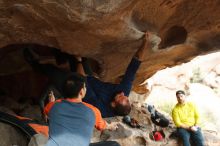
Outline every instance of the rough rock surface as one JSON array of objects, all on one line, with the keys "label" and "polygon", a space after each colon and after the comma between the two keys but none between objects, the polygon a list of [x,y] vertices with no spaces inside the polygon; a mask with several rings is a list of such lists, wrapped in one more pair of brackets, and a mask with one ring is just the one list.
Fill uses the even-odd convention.
[{"label": "rough rock surface", "polygon": [[[142,127],[140,129],[134,128],[132,128],[122,122],[121,117],[111,118],[107,120],[112,121],[117,121],[121,124],[119,124],[119,128],[115,131],[105,131],[101,133],[97,131],[94,132],[94,135],[92,141],[94,142],[102,140],[114,140],[118,141],[121,145],[122,146],[166,146],[164,145],[173,146],[179,146],[181,145],[181,141],[176,138],[178,137],[171,137],[171,133],[175,131],[173,124],[171,124],[169,128],[164,128],[162,129],[165,135],[165,138],[160,141],[154,141],[150,133],[154,130],[154,127],[150,119],[150,114],[144,107],[139,104],[135,103],[133,103],[133,108],[131,114],[129,115],[139,121],[139,123]],[[218,146],[220,143],[220,137],[218,133],[211,131],[205,130],[207,131],[203,131],[204,136],[205,140],[205,145],[208,146]],[[158,131],[160,128],[157,127]]]},{"label": "rough rock surface", "polygon": [[[154,141],[150,133],[155,129],[150,119],[150,114],[142,104],[138,103],[133,103],[132,110],[130,116],[138,121],[142,128],[132,128],[126,124],[122,122],[122,117],[117,117],[105,119],[109,122],[115,121],[119,123],[118,127],[120,127],[115,131],[103,131],[102,133],[96,130],[94,132],[91,142],[96,142],[106,140],[114,140],[118,142],[123,146],[161,146],[165,145],[174,146],[180,146],[181,142],[175,137],[170,137],[171,134],[175,129],[172,124],[167,128],[162,129],[165,135],[164,139],[160,141]],[[0,134],[1,146],[18,145],[25,146],[28,142],[26,137],[17,129],[7,124],[0,122],[0,130],[1,130]],[[220,142],[220,137],[218,133],[211,130],[205,130],[204,133],[206,146],[219,146]],[[35,107],[31,108],[36,110],[31,111],[27,108],[23,109],[23,111],[19,114],[22,116],[30,117],[33,119],[38,119],[33,117],[39,117],[40,110]],[[7,109],[9,108],[0,107],[0,111],[8,112],[9,113],[14,111]],[[45,143],[44,139],[41,141]],[[161,129],[157,127],[158,130]],[[35,114],[35,116],[31,115]]]},{"label": "rough rock surface", "polygon": [[[159,39],[153,39],[152,45],[154,48],[149,50],[143,63],[138,71],[135,82],[136,85],[153,75],[157,71],[167,67],[186,62],[198,55],[218,50],[220,46],[220,5],[219,0],[212,0],[206,1],[196,0],[192,1],[188,0],[161,0],[155,1],[137,0],[104,0],[100,1],[94,0],[65,0],[61,1],[41,0],[36,1],[32,0],[26,0],[12,1],[0,0],[0,88],[7,91],[11,88],[13,98],[19,98],[23,96],[31,95],[36,98],[40,93],[46,81],[39,76],[29,72],[31,69],[24,60],[22,54],[22,49],[28,46],[34,46],[42,56],[49,56],[51,48],[55,48],[67,53],[84,56],[92,59],[100,68],[99,74],[102,80],[107,81],[114,81],[123,74],[131,58],[137,49],[143,45],[143,36],[145,31],[150,31],[160,37],[161,43],[159,44]],[[136,86],[136,90],[140,93],[147,92],[145,88],[138,89]],[[18,85],[15,88],[12,84]]]},{"label": "rough rock surface", "polygon": [[100,1],[94,0],[84,0],[80,1],[74,0],[53,1],[49,0],[37,0],[39,1],[29,0],[10,1],[1,0],[0,3],[0,60],[5,62],[3,69],[1,66],[1,72],[8,73],[9,69],[11,73],[19,72],[25,64],[21,59],[20,53],[18,50],[29,44],[37,44],[43,46],[54,47],[68,53],[89,57],[100,63],[103,70],[102,80],[110,81],[122,75],[129,61],[134,53],[143,43],[142,38],[145,31],[150,31],[155,33],[160,36],[162,41],[159,45],[159,49],[150,50],[138,73],[136,81],[139,82],[147,78],[160,69],[187,61],[197,55],[215,50],[220,46],[219,42],[220,38],[220,10],[219,8],[220,4],[218,0],[212,0],[206,1],[196,0],[192,1],[188,0],[160,0],[156,1],[134,0],[104,0]]},{"label": "rough rock surface", "polygon": [[26,137],[25,136],[22,132],[15,128],[10,125],[0,122],[0,136],[1,146],[11,146],[15,145],[20,146],[27,146],[28,142]]},{"label": "rough rock surface", "polygon": [[[0,145],[3,146],[12,146],[16,145],[19,146],[23,146],[28,145],[28,139],[26,135],[18,129],[11,125],[7,123],[5,123],[1,121],[0,122],[0,140],[1,144]],[[1,106],[0,105],[0,110],[1,112],[5,112],[11,114],[15,114],[12,109]]]},{"label": "rough rock surface", "polygon": [[[37,101],[46,82],[45,78],[33,72],[23,58],[22,53],[23,48],[29,46],[37,48],[39,54],[46,56],[50,55],[51,48],[56,48],[64,52],[71,54],[84,56],[92,59],[101,67],[100,75],[103,81],[114,81],[123,74],[131,58],[136,50],[143,45],[143,36],[145,31],[153,32],[161,38],[161,44],[156,40],[152,41],[153,49],[149,49],[148,53],[137,74],[135,85],[152,76],[155,72],[164,68],[186,62],[198,55],[215,51],[219,49],[220,45],[220,4],[219,0],[211,0],[207,1],[195,0],[159,0],[155,1],[137,0],[59,0],[54,1],[48,0],[18,0],[14,1],[10,0],[0,0],[0,91],[1,101],[13,99],[21,103],[28,99],[24,97],[33,97],[35,103]],[[133,142],[141,145],[146,141],[141,137],[137,137]],[[148,92],[143,87],[139,89],[135,91]],[[20,110],[25,107],[16,108],[17,104],[12,104],[16,110]],[[5,98],[5,93],[9,98]]]}]

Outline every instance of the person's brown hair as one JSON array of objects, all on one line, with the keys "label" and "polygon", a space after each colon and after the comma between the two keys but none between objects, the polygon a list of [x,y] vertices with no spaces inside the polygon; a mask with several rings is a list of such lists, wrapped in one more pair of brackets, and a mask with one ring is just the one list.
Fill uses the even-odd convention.
[{"label": "person's brown hair", "polygon": [[69,75],[64,83],[63,90],[65,98],[76,98],[78,95],[81,89],[85,86],[86,78],[83,76],[77,73],[73,73]]},{"label": "person's brown hair", "polygon": [[120,104],[116,104],[116,107],[115,105],[114,110],[115,114],[121,116],[125,116],[129,114],[131,110],[131,105],[130,104],[124,105]]}]

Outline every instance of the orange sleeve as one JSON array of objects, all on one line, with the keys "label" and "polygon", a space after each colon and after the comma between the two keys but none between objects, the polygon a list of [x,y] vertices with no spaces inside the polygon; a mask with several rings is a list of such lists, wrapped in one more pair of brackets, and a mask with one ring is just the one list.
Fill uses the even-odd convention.
[{"label": "orange sleeve", "polygon": [[[44,125],[37,124],[33,123],[28,123],[28,125],[34,129],[37,133],[39,133],[44,134],[47,138],[49,136],[48,133],[49,133],[49,129],[48,126]],[[16,115],[17,118],[21,120],[32,120],[32,119],[24,117],[23,117]]]},{"label": "orange sleeve", "polygon": [[99,130],[100,130],[100,131],[105,129],[107,125],[106,121],[102,118],[101,113],[99,110],[100,109],[98,109],[92,105],[88,104],[89,103],[82,102],[83,104],[93,110],[93,111],[95,115],[95,128]]},{"label": "orange sleeve", "polygon": [[49,102],[44,108],[44,114],[48,116],[49,112],[55,103],[60,102],[61,102],[61,99],[57,100],[53,102]]},{"label": "orange sleeve", "polygon": [[37,124],[31,123],[29,123],[29,127],[30,126],[38,133],[40,133],[46,136],[47,137],[49,137],[49,135],[48,132],[49,134],[49,130],[48,126],[44,125]]},{"label": "orange sleeve", "polygon": [[29,118],[16,115],[15,117],[16,117],[21,120],[33,120]]}]

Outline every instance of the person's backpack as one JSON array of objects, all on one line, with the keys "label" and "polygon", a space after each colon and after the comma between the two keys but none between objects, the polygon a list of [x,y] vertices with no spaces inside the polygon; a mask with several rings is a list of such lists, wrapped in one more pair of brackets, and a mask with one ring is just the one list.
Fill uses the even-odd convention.
[{"label": "person's backpack", "polygon": [[151,119],[154,124],[161,127],[168,127],[169,123],[170,123],[169,119],[168,119],[163,115],[157,111],[155,111],[155,115],[153,117],[151,114]]},{"label": "person's backpack", "polygon": [[161,127],[168,127],[170,123],[169,119],[167,118],[162,114],[157,111],[154,107],[155,106],[149,105],[147,107],[148,110],[151,114],[151,119],[154,124]]}]

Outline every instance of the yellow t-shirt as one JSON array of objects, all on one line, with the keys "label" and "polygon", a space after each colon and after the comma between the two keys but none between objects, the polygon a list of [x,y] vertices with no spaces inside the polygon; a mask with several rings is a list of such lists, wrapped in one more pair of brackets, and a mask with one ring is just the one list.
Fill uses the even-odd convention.
[{"label": "yellow t-shirt", "polygon": [[199,121],[200,117],[199,113],[198,112],[197,108],[194,104],[190,102],[186,102],[186,103],[182,105],[177,103],[172,111],[172,117],[174,122],[177,127],[181,127],[179,126],[184,125],[190,126],[197,125]]}]

